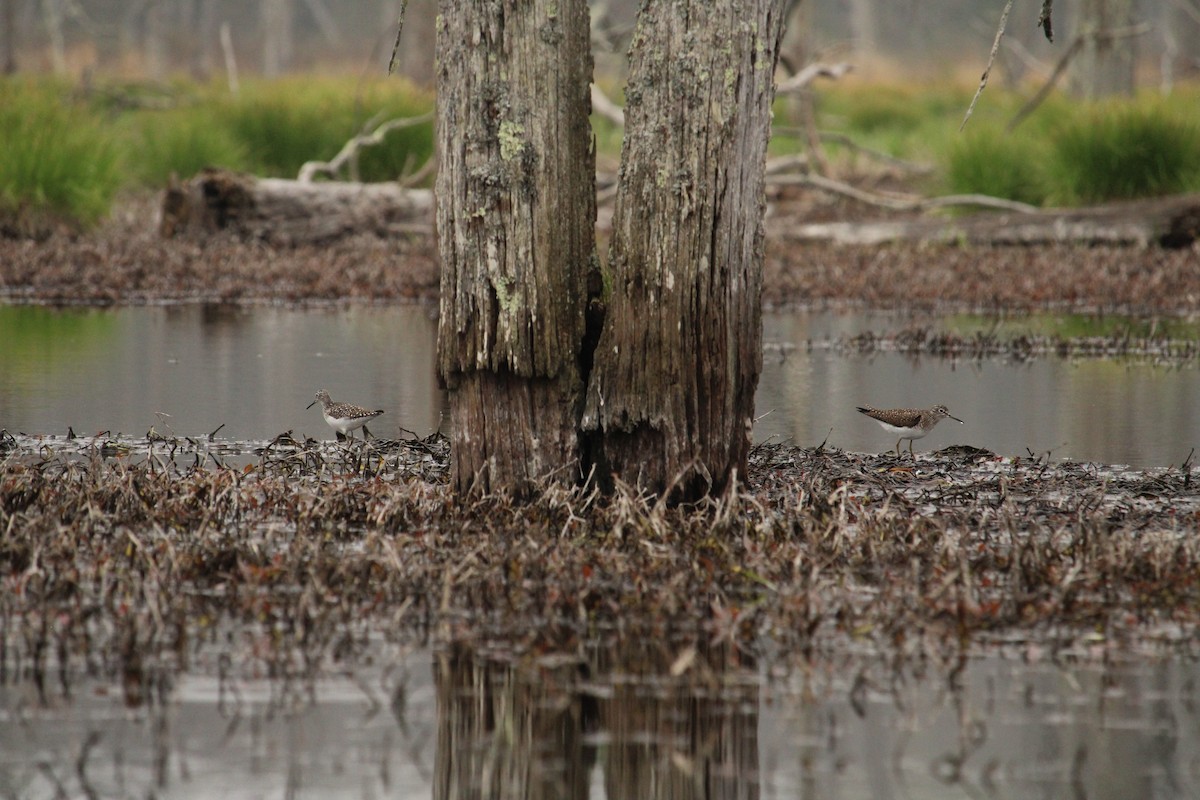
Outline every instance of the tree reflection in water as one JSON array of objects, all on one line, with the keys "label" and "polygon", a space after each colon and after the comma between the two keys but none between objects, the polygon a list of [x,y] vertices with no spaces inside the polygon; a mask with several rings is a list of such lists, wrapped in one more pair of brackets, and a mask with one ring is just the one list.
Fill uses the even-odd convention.
[{"label": "tree reflection in water", "polygon": [[[639,640],[596,649],[585,660],[499,661],[460,644],[435,657],[438,729],[433,797],[444,800],[472,797],[511,798],[585,798],[598,780],[610,798],[758,798],[759,678],[752,663],[725,644],[669,652],[661,643]],[[604,676],[603,684],[591,681],[591,675]]]}]

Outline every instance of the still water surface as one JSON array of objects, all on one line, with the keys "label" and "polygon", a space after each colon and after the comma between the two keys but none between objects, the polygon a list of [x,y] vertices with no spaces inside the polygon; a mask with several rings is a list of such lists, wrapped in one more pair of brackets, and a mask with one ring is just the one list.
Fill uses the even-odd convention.
[{"label": "still water surface", "polygon": [[[404,429],[422,436],[449,425],[434,369],[436,327],[432,308],[424,306],[314,310],[191,305],[113,309],[59,310],[31,307],[0,307],[0,428],[34,434],[96,433],[104,430],[140,436],[150,429],[196,437],[221,427],[219,438],[262,441],[286,430],[319,438],[332,437],[316,408],[304,410],[317,388],[328,388],[335,399],[387,410],[371,429],[377,436],[396,437]],[[895,439],[853,409],[861,403],[882,407],[947,405],[966,425],[945,421],[915,447],[919,451],[966,443],[1005,455],[1050,454],[1052,458],[1148,467],[1179,465],[1200,442],[1200,370],[1107,359],[1038,359],[1025,363],[911,358],[898,354],[846,355],[807,345],[870,330],[879,333],[939,321],[883,314],[791,312],[765,316],[766,355],[757,400],[756,439],[814,446],[821,443],[855,452],[881,452],[895,446]]]},{"label": "still water surface", "polygon": [[1023,654],[994,654],[969,661],[955,687],[931,674],[864,681],[820,662],[771,679],[744,667],[674,677],[634,672],[628,663],[583,680],[576,666],[491,664],[469,654],[417,652],[365,671],[286,690],[262,680],[184,675],[167,704],[129,710],[117,686],[77,685],[74,700],[37,707],[28,691],[0,685],[0,795],[17,797],[312,798],[658,798],[793,798],[826,799],[1087,797],[1096,800],[1200,797],[1200,667],[1194,659],[1172,658],[1117,665],[1029,662]]},{"label": "still water surface", "polygon": [[[68,698],[56,685],[40,698],[32,681],[7,673],[0,685],[0,796],[209,798],[708,797],[717,798],[1200,797],[1200,660],[1181,657],[1049,661],[1028,645],[970,659],[955,688],[946,683],[945,666],[914,674],[857,680],[853,657],[784,674],[717,657],[704,675],[638,671],[645,658],[608,654],[585,675],[575,665],[494,663],[456,652],[383,654],[370,667],[295,686],[269,681],[252,664],[226,678],[201,656],[186,674],[164,677],[167,692],[150,707],[126,707],[119,681],[78,677]],[[285,430],[330,439],[317,409],[304,410],[317,387],[354,402],[388,409],[372,430],[378,435],[427,434],[444,424],[445,397],[434,376],[435,324],[427,307],[317,310],[184,306],[89,310],[0,307],[0,428],[37,434],[170,431],[240,440],[266,439]],[[1034,453],[1139,466],[1179,464],[1200,438],[1200,371],[1108,361],[1042,359],[1022,364],[840,355],[807,342],[910,326],[915,320],[885,315],[795,313],[768,315],[756,438],[863,451],[888,450],[895,440],[853,410],[855,404],[895,405],[945,403],[968,424],[942,423],[917,450],[967,443],[1006,454]]]}]

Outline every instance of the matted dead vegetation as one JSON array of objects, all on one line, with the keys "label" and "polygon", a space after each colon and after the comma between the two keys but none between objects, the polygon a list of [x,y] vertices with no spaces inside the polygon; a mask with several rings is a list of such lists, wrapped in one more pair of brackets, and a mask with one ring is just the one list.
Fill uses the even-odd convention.
[{"label": "matted dead vegetation", "polygon": [[479,651],[569,661],[602,641],[652,638],[678,650],[717,643],[767,664],[796,665],[858,651],[886,661],[952,660],[986,643],[1026,641],[1053,649],[1088,641],[1104,649],[1194,647],[1200,602],[1200,475],[1192,465],[1142,472],[1030,459],[1001,459],[986,451],[953,448],[912,460],[774,445],[755,448],[747,487],[734,495],[697,506],[672,508],[624,490],[607,499],[587,490],[548,488],[532,503],[455,497],[443,483],[448,453],[445,439],[344,444],[294,440],[289,434],[245,448],[198,440],[47,439],[2,435],[0,443],[0,680],[28,679],[43,693],[70,693],[79,674],[119,680],[135,704],[166,690],[175,672],[218,653],[218,671],[258,674],[284,682],[311,679],[340,664],[354,664],[379,638],[408,645],[468,643]]},{"label": "matted dead vegetation", "polygon": [[[0,237],[0,299],[10,302],[73,304],[119,304],[192,301],[303,304],[337,302],[368,303],[421,301],[436,302],[440,280],[435,237],[417,234],[386,240],[365,234],[324,244],[282,248],[217,234],[202,241],[186,238],[162,239],[155,230],[154,196],[128,198],[111,220],[89,235],[56,234],[40,242]],[[789,242],[785,236],[790,225],[821,216],[803,196],[777,201],[769,223],[762,299],[767,307],[817,306],[968,311],[1074,310],[1114,313],[1188,315],[1200,308],[1200,273],[1196,246],[1177,250],[1107,246],[983,247],[908,244],[863,246]],[[841,220],[865,213],[861,207],[837,205]]]}]

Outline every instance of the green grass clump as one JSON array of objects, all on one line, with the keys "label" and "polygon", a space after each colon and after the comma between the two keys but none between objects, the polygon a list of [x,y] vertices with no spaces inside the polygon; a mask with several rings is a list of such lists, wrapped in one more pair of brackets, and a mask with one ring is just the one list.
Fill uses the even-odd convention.
[{"label": "green grass clump", "polygon": [[[378,82],[356,87],[343,81],[308,77],[258,83],[246,87],[238,97],[228,99],[216,108],[216,119],[245,150],[250,171],[260,175],[295,177],[304,163],[313,160],[327,161],[333,158],[348,140],[388,119],[418,116],[432,109],[432,99],[399,81]],[[391,131],[382,144],[359,151],[359,179],[366,181],[394,180],[407,168],[418,168],[433,153],[433,122],[424,125]]]},{"label": "green grass clump", "polygon": [[162,187],[172,175],[182,178],[190,177],[207,167],[219,167],[237,171],[247,170],[249,163],[247,148],[225,127],[211,124],[211,109],[198,107],[165,112],[150,112],[140,115],[132,139],[140,144],[127,160],[130,171],[143,186]]},{"label": "green grass clump", "polygon": [[981,128],[973,131],[950,145],[946,162],[946,184],[952,194],[983,194],[1038,205],[1044,202],[1047,192],[1042,167],[1046,149],[1038,139],[1025,136],[1009,136],[992,128]]},{"label": "green grass clump", "polygon": [[88,227],[106,215],[122,182],[119,147],[100,117],[83,105],[74,101],[63,86],[12,79],[0,81],[0,152],[0,225],[16,232],[37,234],[61,222]]},{"label": "green grass clump", "polygon": [[[231,96],[221,85],[181,91],[174,107],[161,110],[139,110],[122,123],[132,144],[128,161],[131,173],[144,185],[162,186],[172,173],[186,179],[205,167],[221,167],[269,177],[295,178],[304,162],[331,160],[349,139],[389,119],[415,117],[432,110],[432,97],[399,80],[356,83],[336,78],[314,78],[310,76],[270,81],[248,81],[239,95]],[[432,123],[389,131],[382,144],[360,150],[357,176],[344,172],[338,177],[372,181],[392,180],[421,166],[433,153],[433,127]]]},{"label": "green grass clump", "polygon": [[1070,118],[1053,136],[1053,178],[1060,200],[1067,203],[1092,203],[1115,199],[1130,199],[1163,195],[1200,188],[1200,119],[1175,112],[1160,103],[1125,105],[1104,104],[1086,109]]}]

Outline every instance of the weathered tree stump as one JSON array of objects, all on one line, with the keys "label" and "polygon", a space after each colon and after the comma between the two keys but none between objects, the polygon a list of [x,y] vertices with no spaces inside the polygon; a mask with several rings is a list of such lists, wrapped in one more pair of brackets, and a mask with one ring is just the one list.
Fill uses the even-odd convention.
[{"label": "weathered tree stump", "polygon": [[217,169],[206,169],[184,183],[173,182],[164,193],[161,209],[160,232],[163,237],[194,235],[206,236],[218,232],[285,246],[327,241],[354,234],[371,233],[384,237],[416,232],[432,233],[433,195],[428,189],[405,189],[394,183],[307,182],[283,179],[263,178]]}]

